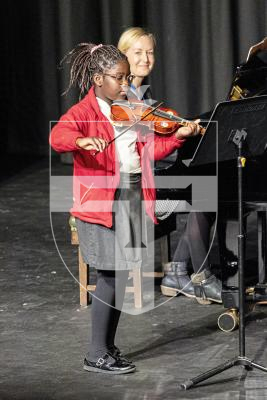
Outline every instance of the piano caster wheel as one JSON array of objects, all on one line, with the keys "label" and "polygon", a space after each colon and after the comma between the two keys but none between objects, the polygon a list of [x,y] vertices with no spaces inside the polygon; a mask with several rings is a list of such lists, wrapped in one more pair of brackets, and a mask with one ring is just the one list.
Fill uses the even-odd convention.
[{"label": "piano caster wheel", "polygon": [[217,322],[220,329],[225,332],[230,332],[234,330],[238,327],[239,323],[239,314],[237,310],[235,309],[230,309],[220,315]]}]

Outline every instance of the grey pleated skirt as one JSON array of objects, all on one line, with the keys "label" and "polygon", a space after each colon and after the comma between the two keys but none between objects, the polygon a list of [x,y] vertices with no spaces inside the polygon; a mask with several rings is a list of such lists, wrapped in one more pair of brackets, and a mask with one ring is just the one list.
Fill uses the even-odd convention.
[{"label": "grey pleated skirt", "polygon": [[142,203],[141,174],[131,174],[121,173],[120,184],[115,193],[115,200],[113,206],[113,224],[112,228],[108,228],[102,225],[85,222],[76,218],[77,229],[82,256],[85,262],[96,269],[111,270],[127,270],[141,267],[145,236],[145,227],[141,228],[145,220],[142,208]]}]

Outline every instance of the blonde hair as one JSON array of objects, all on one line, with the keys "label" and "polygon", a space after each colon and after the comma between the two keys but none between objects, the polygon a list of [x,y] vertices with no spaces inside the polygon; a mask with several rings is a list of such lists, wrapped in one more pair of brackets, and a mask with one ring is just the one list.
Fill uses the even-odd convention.
[{"label": "blonde hair", "polygon": [[139,39],[144,36],[147,36],[152,39],[153,45],[155,48],[156,44],[156,40],[154,35],[143,28],[139,27],[131,27],[124,31],[120,37],[117,47],[124,55],[130,47]]}]

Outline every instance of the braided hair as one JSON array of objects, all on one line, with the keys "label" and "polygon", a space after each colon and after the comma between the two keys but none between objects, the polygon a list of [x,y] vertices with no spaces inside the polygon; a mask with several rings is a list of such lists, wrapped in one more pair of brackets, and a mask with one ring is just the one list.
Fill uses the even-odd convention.
[{"label": "braided hair", "polygon": [[127,60],[126,56],[119,51],[114,45],[96,45],[92,43],[81,43],[64,56],[60,63],[60,67],[62,67],[64,63],[71,64],[69,84],[63,95],[68,93],[72,86],[78,86],[80,90],[80,97],[85,94],[93,83],[93,76],[97,73],[101,74],[115,66],[118,62]]}]

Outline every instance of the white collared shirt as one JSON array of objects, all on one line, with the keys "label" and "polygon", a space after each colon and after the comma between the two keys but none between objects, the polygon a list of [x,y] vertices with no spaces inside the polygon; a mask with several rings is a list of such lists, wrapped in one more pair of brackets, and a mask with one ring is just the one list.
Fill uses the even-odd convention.
[{"label": "white collared shirt", "polygon": [[[141,173],[140,157],[136,147],[137,135],[134,130],[129,130],[118,138],[115,142],[117,152],[120,163],[120,172],[129,173]],[[115,128],[113,122],[110,117],[111,112],[111,108],[109,104],[103,100],[98,97],[96,97],[98,103],[101,111],[113,125],[115,138],[121,133],[121,129]]]}]

